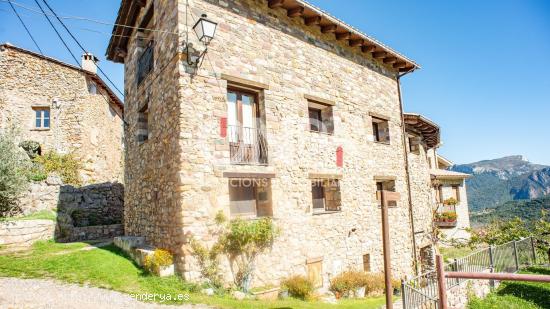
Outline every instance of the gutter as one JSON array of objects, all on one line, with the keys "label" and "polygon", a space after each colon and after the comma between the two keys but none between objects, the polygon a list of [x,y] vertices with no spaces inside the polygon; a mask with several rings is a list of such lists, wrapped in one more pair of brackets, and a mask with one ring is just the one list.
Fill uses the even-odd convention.
[{"label": "gutter", "polygon": [[403,101],[402,103],[401,86],[400,79],[407,74],[414,72],[415,69],[397,75],[397,84],[402,126],[402,138],[404,155],[406,178],[407,182],[409,209],[409,217],[411,224],[412,247],[413,249],[412,256],[414,260],[414,267],[415,275],[418,275],[418,262],[417,255],[416,238],[414,224],[414,220],[412,200],[411,185],[411,181],[410,176],[408,154],[406,144],[406,126],[404,118]]}]

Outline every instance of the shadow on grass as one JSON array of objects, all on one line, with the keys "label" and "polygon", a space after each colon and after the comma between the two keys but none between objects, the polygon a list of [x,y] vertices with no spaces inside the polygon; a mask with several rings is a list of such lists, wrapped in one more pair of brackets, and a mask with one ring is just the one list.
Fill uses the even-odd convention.
[{"label": "shadow on grass", "polygon": [[550,268],[539,267],[533,266],[535,267],[530,267],[526,268],[526,272],[529,273],[531,273],[543,275],[550,275]]},{"label": "shadow on grass", "polygon": [[502,296],[506,295],[510,295],[526,300],[535,304],[543,308],[550,308],[550,287],[545,287],[538,284],[529,283],[505,282],[506,286],[498,291],[497,294]]}]

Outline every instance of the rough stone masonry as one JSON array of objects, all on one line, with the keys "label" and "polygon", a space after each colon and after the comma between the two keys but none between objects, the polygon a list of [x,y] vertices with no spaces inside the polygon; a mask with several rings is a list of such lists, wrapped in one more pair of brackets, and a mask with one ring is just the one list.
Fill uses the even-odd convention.
[{"label": "rough stone masonry", "polygon": [[[220,210],[228,217],[235,217],[233,210],[239,207],[237,195],[257,194],[253,199],[258,209],[265,204],[281,232],[269,250],[258,257],[253,285],[276,284],[284,277],[296,274],[317,274],[324,289],[332,277],[349,268],[363,269],[368,262],[370,271],[379,272],[383,269],[380,211],[376,193],[380,186],[388,186],[397,193],[396,207],[390,209],[391,265],[396,278],[413,273],[414,259],[405,157],[406,153],[396,70],[344,41],[337,40],[333,32],[322,33],[322,27],[305,25],[304,18],[291,18],[283,8],[268,9],[267,2],[258,0],[229,1],[207,0],[173,1],[146,1],[143,7],[135,7],[128,1],[122,1],[119,21],[134,13],[136,24],[158,31],[121,31],[132,38],[112,37],[107,56],[125,64],[126,121],[125,210],[125,233],[132,236],[143,236],[154,246],[170,249],[176,256],[177,268],[187,279],[200,278],[200,271],[189,245],[191,236],[209,246],[214,243],[215,217]],[[235,164],[233,135],[224,131],[232,116],[229,106],[233,97],[243,100],[249,94],[257,103],[255,113],[256,129],[262,133],[260,147],[243,149],[240,164]],[[200,67],[189,66],[184,47],[186,36],[200,52],[205,49],[190,29],[201,14],[218,23],[217,32]],[[425,152],[423,148],[411,173],[421,173],[413,186],[413,209],[428,209],[431,188]],[[340,198],[339,209],[317,212],[312,203],[312,180],[338,180],[339,194],[331,194],[331,199]],[[312,132],[310,124],[311,103],[332,108],[333,133]],[[230,184],[232,179],[268,179],[268,185],[236,194]],[[387,127],[390,142],[375,142],[374,119]],[[267,164],[250,164],[244,159],[259,150],[267,155]],[[142,81],[136,77],[144,72],[144,64],[153,49],[153,68]],[[226,281],[232,281],[231,262],[224,258],[221,262]]]}]

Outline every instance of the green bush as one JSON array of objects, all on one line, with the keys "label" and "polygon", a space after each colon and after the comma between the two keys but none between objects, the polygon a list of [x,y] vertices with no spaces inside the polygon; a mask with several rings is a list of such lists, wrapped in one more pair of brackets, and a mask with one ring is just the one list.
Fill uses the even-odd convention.
[{"label": "green bush", "polygon": [[75,158],[73,154],[60,154],[54,151],[50,151],[45,154],[34,159],[35,162],[41,164],[44,170],[48,174],[53,173],[57,173],[65,184],[77,185],[81,184],[79,173],[81,166],[80,162]]},{"label": "green bush", "polygon": [[293,297],[305,300],[310,299],[312,296],[314,289],[313,283],[305,277],[300,275],[296,275],[288,278],[282,281],[282,286],[284,290],[288,291],[289,295]]},{"label": "green bush", "polygon": [[42,181],[46,179],[47,178],[47,174],[44,169],[42,165],[35,162],[34,161],[29,172],[28,178],[33,181]]},{"label": "green bush", "polygon": [[18,201],[19,196],[26,190],[28,183],[28,172],[31,166],[31,162],[25,152],[16,144],[16,129],[10,128],[0,133],[0,217],[10,216],[20,212]]}]

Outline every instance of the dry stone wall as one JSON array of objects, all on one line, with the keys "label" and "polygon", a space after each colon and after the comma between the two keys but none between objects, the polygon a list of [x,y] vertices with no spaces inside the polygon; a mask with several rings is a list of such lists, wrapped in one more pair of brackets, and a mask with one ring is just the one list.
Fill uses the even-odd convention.
[{"label": "dry stone wall", "polygon": [[51,220],[21,220],[17,221],[12,221],[0,222],[0,246],[4,247],[26,247],[39,240],[48,240],[54,238],[55,226],[55,222]]}]

